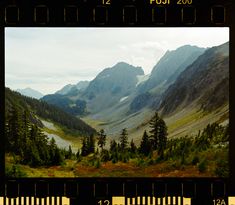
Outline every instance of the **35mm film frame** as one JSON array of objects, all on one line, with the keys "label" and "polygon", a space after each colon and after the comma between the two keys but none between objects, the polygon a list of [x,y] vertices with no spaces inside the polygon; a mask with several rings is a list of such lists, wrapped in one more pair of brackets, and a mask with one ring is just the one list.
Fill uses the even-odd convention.
[{"label": "35mm film frame", "polygon": [[[213,0],[207,1],[199,0],[195,0],[190,4],[176,4],[180,1],[176,0],[167,5],[154,3],[150,4],[150,1],[142,0],[125,0],[119,1],[87,0],[47,1],[37,0],[29,2],[21,0],[3,1],[0,2],[1,60],[1,80],[2,84],[1,99],[1,105],[4,105],[4,39],[4,28],[9,27],[86,27],[177,27],[230,27],[230,136],[230,175],[229,179],[207,178],[99,178],[42,179],[38,178],[16,179],[6,179],[4,176],[4,143],[0,143],[0,150],[1,164],[0,171],[1,175],[0,192],[0,196],[14,197],[23,196],[43,197],[50,196],[65,196],[74,199],[75,202],[81,198],[89,198],[94,201],[96,198],[111,197],[116,195],[121,196],[187,196],[199,201],[202,196],[210,200],[214,198],[231,196],[235,195],[235,170],[234,165],[235,159],[233,130],[232,123],[234,120],[234,98],[232,92],[234,89],[234,71],[235,66],[234,61],[235,46],[234,17],[234,5],[231,0]],[[1,142],[4,142],[4,106],[1,106],[1,138]]]}]

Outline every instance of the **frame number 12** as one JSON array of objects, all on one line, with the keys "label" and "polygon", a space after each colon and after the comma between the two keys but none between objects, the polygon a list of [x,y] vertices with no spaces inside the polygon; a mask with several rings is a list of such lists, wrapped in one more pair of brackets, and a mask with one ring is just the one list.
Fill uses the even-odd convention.
[{"label": "frame number 12", "polygon": [[110,5],[111,4],[111,0],[102,0],[102,4],[105,5]]}]

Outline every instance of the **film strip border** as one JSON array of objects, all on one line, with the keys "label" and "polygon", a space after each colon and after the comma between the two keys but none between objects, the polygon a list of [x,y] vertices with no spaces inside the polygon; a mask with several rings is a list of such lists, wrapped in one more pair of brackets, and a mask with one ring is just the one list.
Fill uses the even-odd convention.
[{"label": "film strip border", "polygon": [[[130,205],[133,200],[138,201],[138,197],[149,197],[152,201],[152,198],[161,199],[165,198],[166,201],[169,197],[169,203],[173,204],[173,197],[179,197],[179,201],[175,202],[176,205],[181,204],[184,198],[192,198],[192,204],[210,204],[214,200],[224,200],[228,205],[228,189],[226,180],[218,179],[181,179],[183,180],[175,179],[148,179],[150,178],[142,179],[139,178],[135,179],[123,179],[121,178],[105,179],[81,178],[81,179],[28,179],[8,180],[6,181],[0,196],[14,199],[22,197],[33,197],[32,200],[38,200],[45,199],[50,196],[59,197],[58,204],[62,204],[62,197],[70,198],[71,204],[83,204],[84,200],[88,204],[94,204],[101,200],[107,200],[111,201],[113,196],[121,196],[125,197],[126,205],[129,199]],[[164,204],[163,201],[160,200],[160,204]]]},{"label": "film strip border", "polygon": [[40,0],[28,2],[29,1],[8,1],[4,0],[0,2],[1,13],[0,24],[6,26],[151,26],[149,25],[158,26],[227,26],[231,23],[232,13],[232,0],[213,0],[208,1],[198,0],[125,0],[121,1],[113,0],[69,0],[63,0],[55,2],[51,1]]}]

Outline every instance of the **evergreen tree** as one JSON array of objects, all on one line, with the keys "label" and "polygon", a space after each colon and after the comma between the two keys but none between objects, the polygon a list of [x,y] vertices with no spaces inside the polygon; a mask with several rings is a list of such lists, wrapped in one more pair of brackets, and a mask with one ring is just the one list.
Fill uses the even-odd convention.
[{"label": "evergreen tree", "polygon": [[67,153],[67,159],[71,159],[73,154],[72,150],[71,145],[69,145],[69,149]]},{"label": "evergreen tree", "polygon": [[61,165],[64,161],[64,160],[61,150],[57,147],[55,148],[54,157],[52,161],[51,160],[51,165]]},{"label": "evergreen tree", "polygon": [[7,150],[8,148],[10,152],[14,152],[16,154],[20,154],[20,145],[24,142],[22,137],[23,135],[22,124],[22,120],[19,112],[16,106],[13,106],[9,116],[8,127],[7,126],[8,132],[8,139],[6,145],[7,143]]},{"label": "evergreen tree", "polygon": [[76,154],[76,156],[77,162],[81,161],[81,157],[80,150],[79,148]]},{"label": "evergreen tree", "polygon": [[145,155],[146,156],[148,156],[151,152],[151,143],[149,139],[149,137],[146,131],[146,129],[143,135],[139,150],[140,152],[141,153]]},{"label": "evergreen tree", "polygon": [[167,128],[165,123],[163,119],[160,119],[159,124],[159,138],[158,142],[159,140],[158,149],[158,154],[159,154],[161,159],[165,158],[164,157],[164,151],[166,147],[167,139]]},{"label": "evergreen tree", "polygon": [[111,140],[110,143],[110,152],[116,152],[118,148],[117,145],[116,141],[115,140]]},{"label": "evergreen tree", "polygon": [[90,153],[94,153],[95,151],[95,141],[94,136],[92,133],[89,137],[88,146],[88,152]]},{"label": "evergreen tree", "polygon": [[20,155],[22,159],[24,154],[24,150],[26,150],[26,140],[28,139],[29,135],[30,124],[29,119],[29,112],[28,110],[24,110],[23,115],[23,123],[22,127],[23,127],[22,131],[23,137],[22,135],[23,141],[21,145],[20,144],[21,148]]},{"label": "evergreen tree", "polygon": [[150,139],[152,146],[153,150],[156,150],[158,148],[159,140],[159,126],[160,116],[159,118],[157,111],[153,117],[150,122],[150,126],[151,130],[150,129],[151,136],[150,134]]},{"label": "evergreen tree", "polygon": [[164,150],[166,148],[167,134],[167,128],[165,123],[164,120],[159,117],[157,111],[152,119],[151,118],[150,124],[150,128],[151,128],[150,132],[151,134],[150,138],[152,145],[152,146],[154,150],[158,150],[158,154],[160,155],[160,158],[163,158]]},{"label": "evergreen tree", "polygon": [[32,145],[29,149],[30,149],[30,151],[29,162],[27,162],[28,164],[34,167],[36,167],[42,165],[42,159],[41,161],[40,157],[37,147],[33,142]]},{"label": "evergreen tree", "polygon": [[128,134],[126,128],[122,129],[122,130],[120,138],[120,147],[122,152],[125,151],[126,147],[127,149],[128,139]]},{"label": "evergreen tree", "polygon": [[36,143],[40,158],[41,158],[43,166],[44,165],[48,165],[50,162],[50,156],[49,149],[48,140],[47,136],[43,133],[42,132],[39,128],[38,131],[37,136],[38,134],[37,141],[34,143]]},{"label": "evergreen tree", "polygon": [[135,154],[137,150],[137,148],[133,140],[133,138],[130,143],[130,152],[133,154]]},{"label": "evergreen tree", "polygon": [[103,129],[102,128],[98,134],[98,146],[103,150],[104,145],[105,147],[106,141],[106,135]]},{"label": "evergreen tree", "polygon": [[85,136],[83,139],[81,151],[81,155],[83,156],[87,156],[89,154],[89,150],[87,138]]}]

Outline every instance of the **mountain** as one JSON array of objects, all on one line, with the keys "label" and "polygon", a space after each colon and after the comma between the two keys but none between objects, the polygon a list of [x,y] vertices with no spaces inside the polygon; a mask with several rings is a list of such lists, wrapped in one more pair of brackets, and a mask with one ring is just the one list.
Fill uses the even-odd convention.
[{"label": "mountain", "polygon": [[160,107],[163,115],[168,115],[177,112],[177,111],[186,107],[193,103],[197,104],[202,109],[207,111],[211,111],[219,107],[228,102],[229,98],[229,43],[225,43],[225,44],[215,47],[210,48],[202,55],[192,64],[185,69],[178,77],[174,84],[171,85],[164,94]]},{"label": "mountain", "polygon": [[201,55],[205,50],[205,48],[200,48],[196,46],[187,45],[180,47],[175,50],[171,51],[167,51],[165,54],[153,68],[151,73],[143,82],[138,85],[136,95],[130,105],[129,110],[129,114],[140,110],[145,107],[151,107],[155,108],[155,107],[159,106],[159,102],[161,101],[161,96],[165,91],[176,79],[178,75],[197,59],[197,57]]},{"label": "mountain", "polygon": [[181,47],[180,47],[175,50],[171,51],[167,51],[165,54],[154,67],[149,78],[145,83],[140,85],[138,89],[140,93],[146,92],[159,86],[163,86],[164,85],[165,87],[174,82],[174,81],[181,72],[188,66],[194,62],[197,58],[199,56],[205,51],[205,48],[200,48],[196,46],[186,45]]},{"label": "mountain", "polygon": [[54,93],[57,94],[64,95],[68,93],[74,86],[75,85],[69,84],[67,85],[66,85],[62,88],[56,92]]},{"label": "mountain", "polygon": [[96,113],[109,108],[118,102],[119,102],[130,95],[135,91],[137,84],[139,81],[137,76],[144,75],[144,70],[140,67],[135,67],[124,62],[120,62],[113,66],[114,67],[104,69],[102,72],[97,75],[95,79],[91,81],[89,85],[86,89],[81,97],[87,101],[87,106],[88,110],[92,113]]},{"label": "mountain", "polygon": [[57,94],[49,94],[51,95],[47,95],[40,99],[43,101],[47,102],[47,103],[55,106],[62,109],[64,111],[70,114],[75,116],[80,115],[80,116],[86,114],[87,111],[86,106],[86,101],[77,99],[75,100],[69,99],[71,98],[67,95]]},{"label": "mountain", "polygon": [[45,101],[50,104],[53,105],[54,105],[62,109],[66,112],[75,116],[79,115],[80,116],[87,114],[86,103],[86,101],[75,98],[80,94],[88,87],[89,83],[89,81],[80,81],[75,85],[69,84],[65,86],[54,94],[45,95],[41,100]]},{"label": "mountain", "polygon": [[39,99],[43,97],[43,94],[38,91],[35,90],[30,88],[27,88],[23,89],[17,89],[16,91],[22,94],[23,95],[34,98]]},{"label": "mountain", "polygon": [[12,108],[16,108],[20,114],[21,116],[26,110],[30,115],[30,119],[31,123],[36,124],[42,127],[43,127],[43,122],[42,124],[41,119],[48,120],[61,126],[61,127],[71,131],[71,132],[75,132],[79,134],[80,135],[88,135],[92,134],[96,132],[95,130],[80,119],[77,118],[69,114],[54,106],[47,104],[46,102],[31,98],[24,96],[17,92],[13,91],[8,88],[5,88],[5,111],[6,116],[9,116],[10,111],[11,113]]},{"label": "mountain", "polygon": [[[139,138],[139,133],[148,130],[149,121],[155,111],[158,111],[166,121],[169,128],[169,136],[178,136],[193,131],[197,131],[204,128],[203,126],[209,123],[218,122],[223,122],[228,119],[228,101],[228,43],[220,46],[206,49],[188,45],[183,46],[173,51],[168,51],[165,54],[154,67],[150,75],[145,75],[141,67],[136,67],[123,62],[118,63],[110,68],[106,68],[95,77],[84,90],[79,90],[73,86],[65,95],[55,94],[51,96],[44,96],[43,100],[49,103],[58,105],[66,111],[74,115],[80,115],[84,121],[99,129],[103,128],[109,136],[115,137],[124,127],[128,129],[131,138]],[[216,108],[220,110],[215,114]],[[82,109],[80,113],[76,111]]]},{"label": "mountain", "polygon": [[58,91],[54,94],[43,96],[42,100],[47,102],[47,103],[55,105],[61,108],[65,111],[69,113],[74,115],[78,115],[82,116],[88,113],[94,114],[103,111],[101,110],[106,110],[125,98],[132,94],[136,89],[137,85],[140,81],[139,77],[144,75],[144,70],[140,67],[135,67],[124,62],[120,62],[112,67],[105,69],[97,75],[95,79],[90,82],[86,81],[80,82],[76,85],[68,85]]},{"label": "mountain", "polygon": [[76,84],[76,88],[79,90],[84,90],[88,87],[90,82],[88,81],[80,81]]},{"label": "mountain", "polygon": [[69,95],[74,95],[74,92],[83,91],[88,87],[89,83],[89,81],[80,81],[75,85],[69,84],[64,86],[64,87],[55,93],[56,94],[67,95],[71,96]]}]

